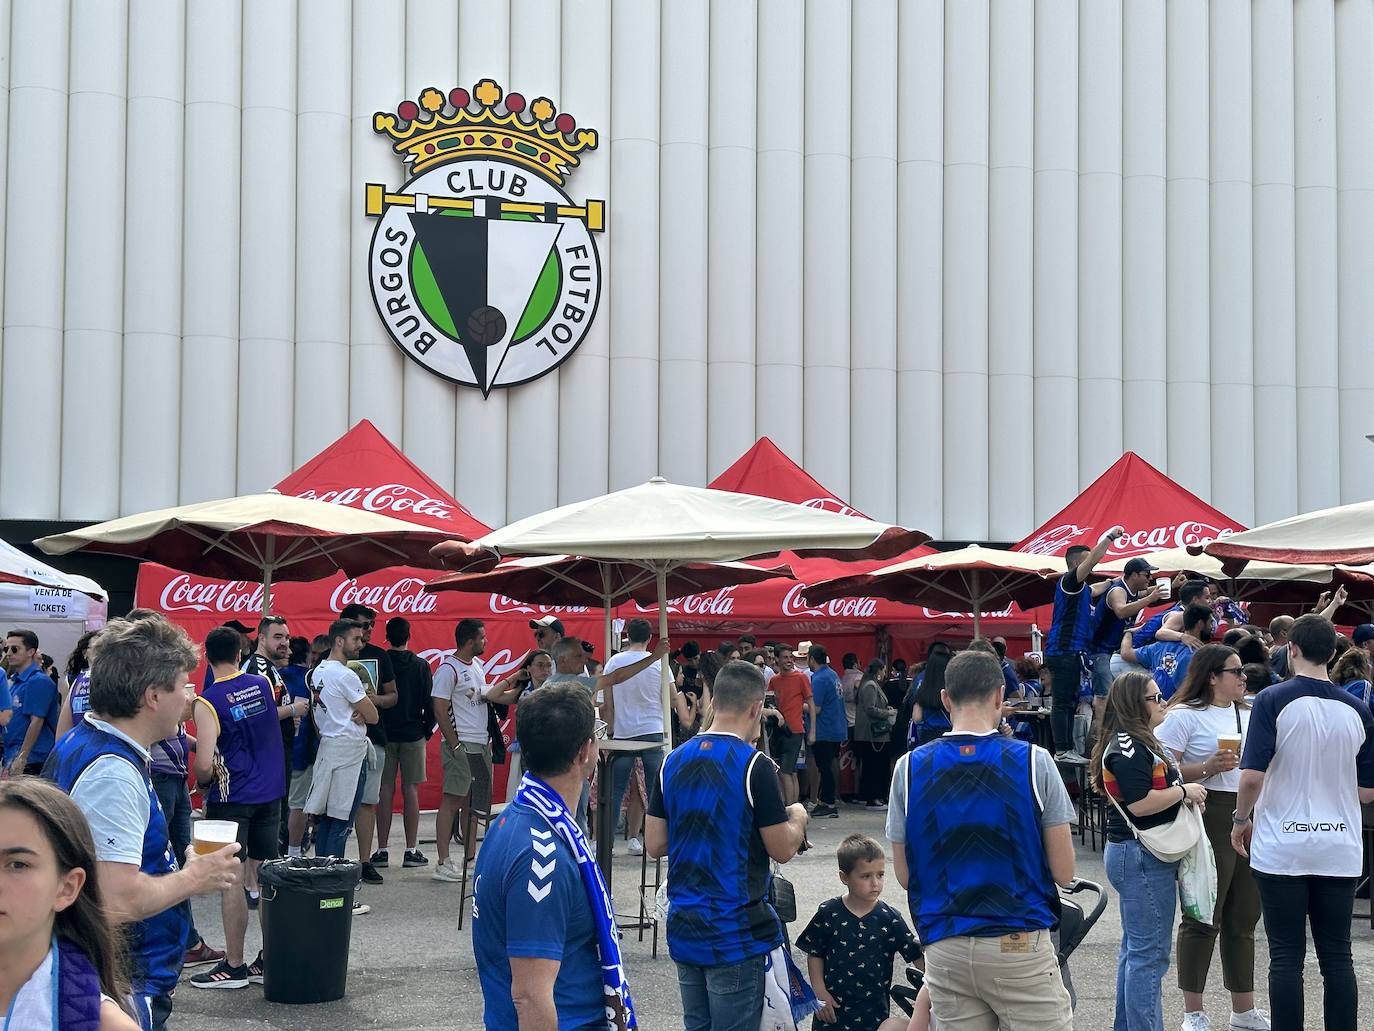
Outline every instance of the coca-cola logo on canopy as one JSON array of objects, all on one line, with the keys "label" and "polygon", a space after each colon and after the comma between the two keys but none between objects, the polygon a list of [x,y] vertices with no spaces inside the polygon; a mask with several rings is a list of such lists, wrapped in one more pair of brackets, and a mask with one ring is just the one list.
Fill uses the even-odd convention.
[{"label": "coca-cola logo on canopy", "polygon": [[430,496],[409,485],[398,483],[387,483],[376,486],[366,487],[357,486],[316,492],[313,488],[299,492],[298,497],[375,512],[420,516],[442,519],[452,519],[455,514],[454,506],[446,500]]},{"label": "coca-cola logo on canopy", "polygon": [[804,507],[860,518],[867,518],[864,514],[833,497],[819,497],[806,500],[799,503]]},{"label": "coca-cola logo on canopy", "polygon": [[[1166,549],[1194,546],[1231,536],[1235,530],[1193,520],[1170,525],[1135,529],[1130,528],[1111,545],[1110,553],[1120,557]],[[1086,546],[1096,543],[1093,526],[1080,526],[1070,523],[1042,531],[1018,550],[1026,553],[1042,555],[1063,554],[1071,544],[1080,543]]]},{"label": "coca-cola logo on canopy", "polygon": [[330,609],[337,612],[354,603],[363,604],[385,615],[420,615],[432,613],[437,605],[436,595],[422,591],[425,581],[414,577],[403,577],[391,583],[363,583],[356,579],[343,580],[333,591],[330,601]]},{"label": "coca-cola logo on canopy", "polygon": [[510,614],[533,615],[561,615],[589,612],[590,606],[553,606],[528,604],[504,595],[493,594],[489,595],[489,606],[491,613],[499,615]]},{"label": "coca-cola logo on canopy", "polygon": [[[501,648],[489,655],[485,654],[480,657],[488,683],[496,682],[515,672],[520,668],[529,653],[528,649],[516,655],[510,648]],[[435,669],[447,657],[455,653],[452,647],[446,649],[438,648],[422,648],[416,654]]]},{"label": "coca-cola logo on canopy", "polygon": [[792,587],[784,597],[782,605],[783,616],[791,618],[810,617],[849,618],[870,618],[876,614],[877,600],[870,597],[849,597],[833,599],[817,607],[807,605],[802,597],[807,585],[799,583]]},{"label": "coca-cola logo on canopy", "polygon": [[244,581],[208,581],[195,579],[181,572],[169,580],[161,592],[159,608],[164,612],[191,611],[206,613],[239,614],[256,614],[262,611],[262,585]]},{"label": "coca-cola logo on canopy", "polygon": [[[732,615],[734,611],[734,596],[735,586],[729,586],[715,591],[695,594],[667,600],[664,607],[670,615]],[[646,605],[636,602],[635,607],[639,612],[656,614],[659,610],[657,605]]]}]

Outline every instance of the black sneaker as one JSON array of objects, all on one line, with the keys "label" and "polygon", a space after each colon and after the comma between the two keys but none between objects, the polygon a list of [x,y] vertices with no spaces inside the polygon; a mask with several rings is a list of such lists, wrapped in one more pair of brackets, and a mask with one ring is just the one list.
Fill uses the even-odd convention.
[{"label": "black sneaker", "polygon": [[389,865],[389,855],[388,850],[384,849],[375,850],[370,859],[370,863],[373,867],[382,868],[387,868]]},{"label": "black sneaker", "polygon": [[193,976],[190,980],[191,986],[202,989],[235,989],[247,987],[250,982],[250,968],[246,965],[235,967],[228,965],[226,961],[221,961],[210,970]]},{"label": "black sneaker", "polygon": [[378,873],[373,863],[369,862],[364,862],[360,865],[362,866],[361,878],[363,882],[371,884],[382,884],[384,880],[381,874]]},{"label": "black sneaker", "polygon": [[427,866],[429,862],[427,858],[422,852],[417,849],[409,849],[405,851],[402,864],[404,868],[411,868]]},{"label": "black sneaker", "polygon": [[255,960],[248,965],[248,978],[251,983],[256,984],[264,984],[264,975],[263,954],[261,949]]},{"label": "black sneaker", "polygon": [[245,896],[249,910],[258,910],[260,901],[260,893],[244,889]]},{"label": "black sneaker", "polygon": [[823,804],[817,804],[811,811],[810,815],[812,819],[835,818],[839,818],[839,812],[836,807]]}]

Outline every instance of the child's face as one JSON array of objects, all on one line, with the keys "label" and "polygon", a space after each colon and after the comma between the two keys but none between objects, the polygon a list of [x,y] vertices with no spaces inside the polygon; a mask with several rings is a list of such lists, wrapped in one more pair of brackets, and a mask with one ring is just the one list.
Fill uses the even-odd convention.
[{"label": "child's face", "polygon": [[879,858],[874,860],[860,861],[849,873],[839,872],[840,879],[854,898],[869,901],[876,901],[882,894],[885,875],[885,859]]},{"label": "child's face", "polygon": [[55,853],[35,818],[19,808],[0,807],[0,948],[10,948],[39,939],[45,942],[50,938],[55,914],[71,905],[79,895],[85,879],[85,870],[77,869],[59,874]]}]

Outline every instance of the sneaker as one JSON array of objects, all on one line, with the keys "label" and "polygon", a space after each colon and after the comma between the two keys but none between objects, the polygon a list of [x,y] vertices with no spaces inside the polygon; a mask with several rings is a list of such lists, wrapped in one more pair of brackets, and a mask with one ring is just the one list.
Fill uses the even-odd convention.
[{"label": "sneaker", "polygon": [[193,976],[190,980],[191,986],[202,989],[234,989],[247,987],[249,983],[249,968],[245,965],[234,967],[228,965],[226,961],[222,960],[209,971]]},{"label": "sneaker", "polygon": [[363,862],[361,865],[361,880],[366,883],[373,884],[381,884],[385,881],[382,876],[371,862]]},{"label": "sneaker", "polygon": [[865,806],[867,810],[878,812],[886,811],[888,807],[886,803],[877,801],[869,801]]},{"label": "sneaker", "polygon": [[256,910],[259,908],[260,896],[260,892],[251,891],[247,889],[244,889],[245,896],[247,901],[247,905],[250,910]]},{"label": "sneaker", "polygon": [[644,851],[643,845],[639,838],[635,837],[631,837],[628,841],[627,846],[629,853],[636,856],[643,855]]},{"label": "sneaker", "polygon": [[1056,763],[1065,763],[1075,765],[1089,765],[1090,761],[1088,758],[1073,750],[1055,753],[1054,759]]},{"label": "sneaker", "polygon": [[1185,1012],[1180,1031],[1211,1031],[1210,1021],[1205,1011]]},{"label": "sneaker", "polygon": [[369,862],[373,867],[382,868],[387,868],[389,865],[389,854],[387,849],[378,849],[372,854]]},{"label": "sneaker", "polygon": [[225,957],[225,951],[210,948],[202,938],[194,948],[189,949],[184,953],[183,962],[184,967],[197,966],[221,962]]},{"label": "sneaker", "polygon": [[1230,1020],[1230,1031],[1270,1031],[1270,1022],[1268,1012],[1257,1008],[1253,1008],[1243,1013],[1232,1013]]},{"label": "sneaker", "polygon": [[370,906],[359,901],[354,901],[352,912],[354,916],[358,916],[365,915],[370,912]]},{"label": "sneaker", "polygon": [[836,807],[823,804],[818,804],[811,810],[810,815],[812,819],[818,819],[831,818],[838,819],[839,815],[839,811]]},{"label": "sneaker", "polygon": [[450,858],[449,860],[436,864],[431,876],[433,880],[449,882],[460,882],[462,878],[460,867]]},{"label": "sneaker", "polygon": [[428,860],[426,856],[417,849],[409,849],[405,851],[402,864],[404,868],[409,868],[422,867],[428,865]]},{"label": "sneaker", "polygon": [[264,975],[263,954],[261,949],[255,960],[248,965],[248,978],[251,984],[264,984]]}]

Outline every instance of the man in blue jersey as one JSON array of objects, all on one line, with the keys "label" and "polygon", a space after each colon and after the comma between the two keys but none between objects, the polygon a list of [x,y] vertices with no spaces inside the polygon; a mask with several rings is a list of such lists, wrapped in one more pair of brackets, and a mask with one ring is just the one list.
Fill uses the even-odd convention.
[{"label": "man in blue jersey", "polygon": [[106,910],[127,932],[133,997],[144,1031],[163,1029],[172,1009],[171,997],[179,977],[190,924],[187,898],[231,888],[237,883],[237,843],[205,856],[188,850],[181,867],[170,846],[166,821],[149,775],[150,747],[176,733],[189,697],[189,675],[199,665],[198,653],[183,631],[156,614],[137,619],[114,620],[91,644],[91,711],[55,747],[44,773],[70,794],[86,816],[95,842],[99,880]]},{"label": "man in blue jersey", "polygon": [[[232,629],[221,627],[210,631],[204,647],[215,678],[194,703],[198,740],[194,771],[206,794],[205,818],[237,824],[243,880],[256,883],[256,869],[262,861],[277,857],[281,801],[287,790],[277,691],[265,677],[238,669],[238,637]],[[262,954],[250,965],[245,963],[243,954],[249,907],[243,890],[230,890],[221,896],[227,955],[210,970],[190,979],[195,988],[243,988],[263,980]],[[309,701],[293,698],[286,707],[301,718],[309,712]]]},{"label": "man in blue jersey", "polygon": [[1212,641],[1212,612],[1209,606],[1194,602],[1183,612],[1181,636],[1176,640],[1160,640],[1137,648],[1133,646],[1130,631],[1124,632],[1121,644],[1121,655],[1127,660],[1138,664],[1151,674],[1167,702],[1184,681],[1193,654],[1198,646]]},{"label": "man in blue jersey", "polygon": [[11,776],[23,773],[38,774],[53,745],[61,703],[60,695],[53,680],[43,671],[39,660],[41,656],[38,637],[31,629],[10,630],[5,643],[5,656],[11,679],[12,715],[5,727],[5,761]]},{"label": "man in blue jersey", "polygon": [[759,1027],[763,1007],[765,966],[768,954],[783,941],[782,925],[767,898],[771,880],[769,860],[786,864],[804,841],[807,813],[799,803],[784,806],[776,764],[753,746],[761,733],[760,718],[764,703],[764,678],[754,665],[736,660],[724,665],[713,685],[714,724],[669,754],[652,786],[645,832],[645,849],[651,857],[669,856],[667,942],[677,969],[686,1027],[714,1031],[753,1031]]},{"label": "man in blue jersey", "polygon": [[[1094,633],[1094,590],[1087,582],[1097,564],[1104,558],[1112,542],[1124,533],[1122,526],[1114,526],[1103,534],[1093,549],[1078,545],[1069,548],[1065,556],[1067,571],[1059,580],[1056,587],[1051,628],[1045,643],[1045,665],[1051,676],[1052,700],[1051,724],[1057,761],[1086,765],[1089,759],[1073,750],[1073,724],[1081,676],[1084,672]],[[1095,590],[1098,594],[1107,587],[1105,582]]]},{"label": "man in blue jersey", "polygon": [[[606,893],[585,839],[575,825],[575,812],[582,787],[596,764],[595,712],[590,693],[577,683],[548,684],[522,699],[516,733],[526,771],[519,790],[486,836],[476,862],[472,916],[473,945],[484,1002],[484,1026],[492,1031],[520,1028],[558,1029],[562,1031],[607,1031],[607,1017],[608,988],[606,967],[614,967],[620,986],[624,980]],[[629,991],[618,1005],[624,1010]]]},{"label": "man in blue jersey", "polygon": [[952,658],[946,670],[942,696],[953,726],[948,734],[898,758],[894,773],[887,824],[897,880],[908,891],[910,910],[926,957],[926,974],[935,1020],[941,1027],[1014,1027],[1033,1031],[1069,1031],[1073,1026],[1070,998],[1064,986],[1050,932],[1059,919],[1056,884],[1067,885],[1074,875],[1074,853],[1070,825],[1074,814],[1062,778],[1047,751],[999,733],[1004,680],[996,657],[972,650]]},{"label": "man in blue jersey", "polygon": [[[1131,644],[1135,650],[1158,641],[1184,641],[1183,613],[1190,605],[1199,604],[1206,606],[1209,587],[1206,581],[1184,579],[1181,583],[1176,578],[1175,585],[1176,603],[1151,616],[1132,631]],[[1195,639],[1187,642],[1195,648],[1200,646],[1201,642]]]},{"label": "man in blue jersey", "polygon": [[1094,719],[1100,721],[1107,692],[1116,675],[1126,671],[1120,652],[1122,636],[1127,627],[1131,626],[1142,611],[1157,601],[1163,593],[1157,586],[1148,590],[1151,574],[1156,569],[1145,558],[1133,557],[1125,564],[1122,576],[1111,581],[1096,603],[1094,617],[1096,623],[1090,659],[1094,697]]}]

